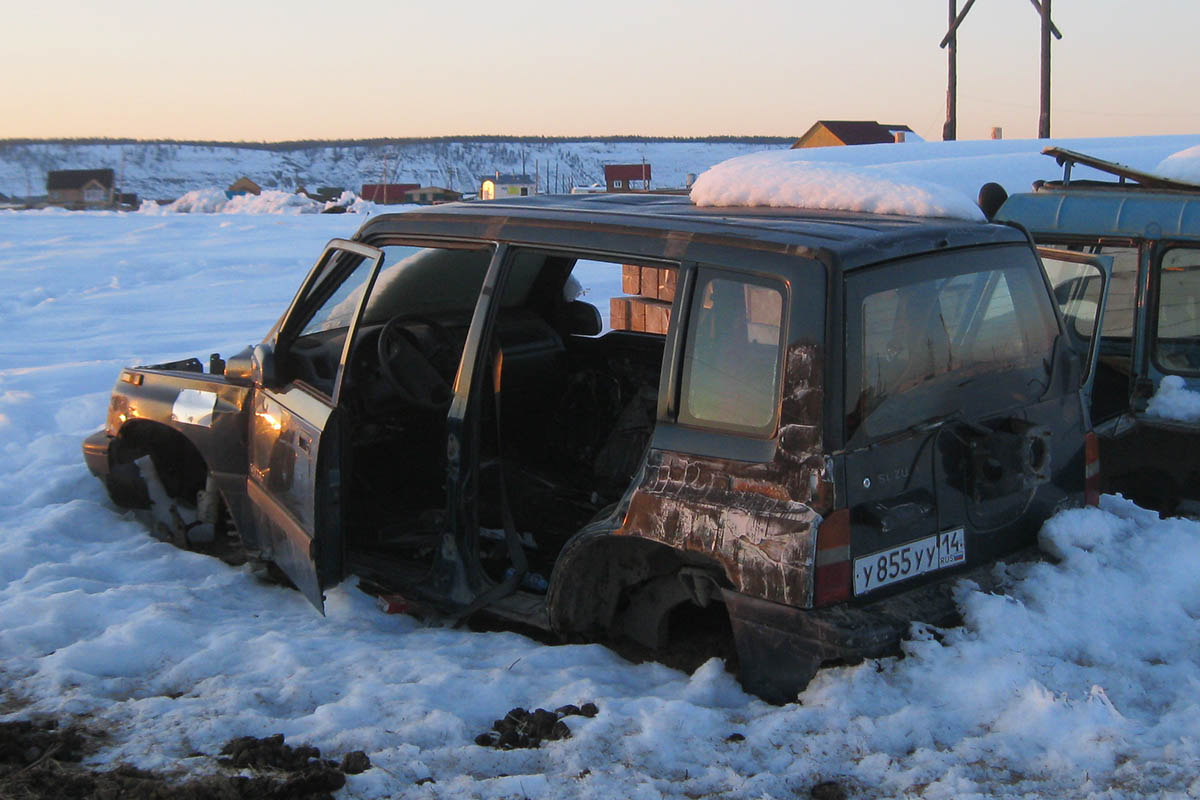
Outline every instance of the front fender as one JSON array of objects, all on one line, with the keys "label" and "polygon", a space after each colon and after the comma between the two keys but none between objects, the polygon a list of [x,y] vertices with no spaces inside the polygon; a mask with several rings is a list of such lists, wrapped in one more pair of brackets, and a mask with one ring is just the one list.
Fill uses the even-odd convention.
[{"label": "front fender", "polygon": [[222,376],[201,373],[135,368],[126,368],[115,384],[109,407],[105,430],[109,437],[119,436],[132,425],[151,422],[176,430],[195,446],[211,472],[219,478],[246,475],[248,455],[248,417],[252,388],[231,384]]}]

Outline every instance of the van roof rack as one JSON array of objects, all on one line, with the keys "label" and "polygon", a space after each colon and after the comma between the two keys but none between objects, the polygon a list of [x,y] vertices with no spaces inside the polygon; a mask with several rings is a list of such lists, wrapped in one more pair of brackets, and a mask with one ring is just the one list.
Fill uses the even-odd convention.
[{"label": "van roof rack", "polygon": [[[1064,171],[1062,180],[1045,182],[1046,187],[1067,188],[1072,186],[1071,173],[1073,165],[1080,164],[1115,176],[1119,179],[1116,184],[1087,180],[1073,182],[1082,187],[1095,188],[1099,186],[1135,188],[1200,192],[1200,184],[1171,179],[1131,168],[1127,166],[1064,148],[1051,146],[1043,149],[1041,153],[1054,157]],[[1136,186],[1130,186],[1129,181],[1135,182]]]}]

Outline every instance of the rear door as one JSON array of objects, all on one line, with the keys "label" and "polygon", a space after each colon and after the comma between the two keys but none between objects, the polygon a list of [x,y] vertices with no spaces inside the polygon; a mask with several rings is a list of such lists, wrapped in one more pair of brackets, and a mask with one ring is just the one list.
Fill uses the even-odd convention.
[{"label": "rear door", "polygon": [[353,242],[335,239],[327,248],[278,326],[272,349],[266,350],[273,362],[263,370],[264,385],[256,387],[249,436],[248,496],[267,555],[317,608],[323,610],[323,588],[340,579],[340,443],[337,430],[337,398],[352,331],[383,254],[378,249]]},{"label": "rear door", "polygon": [[[1082,409],[1077,393],[1055,390],[1056,369],[1068,368],[1065,355],[1056,344],[1060,330],[1043,274],[1029,246],[1003,246],[944,252],[853,271],[846,280],[845,496],[850,512],[854,595],[864,597],[937,577],[943,570],[985,562],[1033,541],[1037,526],[1033,522],[1055,498],[1038,496],[1054,470],[1074,457],[1082,444]],[[1075,436],[1054,436],[1058,430],[1075,430]]]}]

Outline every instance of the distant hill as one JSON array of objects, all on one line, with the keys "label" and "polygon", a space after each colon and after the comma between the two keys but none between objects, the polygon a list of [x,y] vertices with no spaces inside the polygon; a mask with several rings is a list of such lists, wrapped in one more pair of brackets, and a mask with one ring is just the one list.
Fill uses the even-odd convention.
[{"label": "distant hill", "polygon": [[268,143],[114,139],[0,140],[0,193],[12,196],[44,195],[46,172],[59,169],[113,168],[122,190],[149,199],[170,199],[195,189],[226,186],[243,174],[265,188],[288,190],[334,185],[358,192],[362,183],[395,182],[442,186],[464,192],[477,191],[480,176],[497,172],[538,174],[543,189],[566,191],[572,186],[602,182],[605,163],[649,163],[654,187],[683,187],[688,173],[698,173],[719,162],[748,152],[790,146],[791,137],[732,137],[669,138],[628,136],[563,138],[479,135],[458,137],[280,142]]}]

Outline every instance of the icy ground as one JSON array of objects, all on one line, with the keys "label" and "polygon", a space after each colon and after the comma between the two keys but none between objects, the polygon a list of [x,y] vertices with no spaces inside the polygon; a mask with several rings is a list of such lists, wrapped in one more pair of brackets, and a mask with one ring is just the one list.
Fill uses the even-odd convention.
[{"label": "icy ground", "polygon": [[[1044,539],[1062,563],[1013,567],[1009,596],[989,596],[960,587],[966,626],[942,633],[920,628],[901,658],[823,671],[796,704],[773,708],[744,693],[715,660],[690,676],[655,664],[631,665],[600,646],[548,647],[519,635],[426,628],[406,616],[386,616],[349,581],[329,592],[328,617],[319,617],[297,592],[258,583],[247,571],[152,540],[141,525],[113,507],[81,461],[80,440],[101,425],[111,386],[121,365],[233,352],[267,331],[327,238],[350,235],[362,216],[0,213],[0,718],[79,715],[112,734],[93,762],[204,772],[222,743],[236,735],[286,734],[289,742],[315,744],[331,757],[363,748],[377,767],[349,779],[339,798],[804,797],[818,781],[838,780],[856,797],[1197,797],[1200,783],[1200,523],[1158,518],[1111,497],[1102,509],[1068,512],[1047,524]],[[569,717],[573,737],[532,750],[496,751],[472,742],[510,708],[586,702],[600,706],[596,718]]]}]

